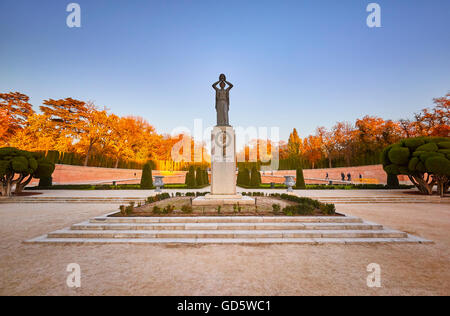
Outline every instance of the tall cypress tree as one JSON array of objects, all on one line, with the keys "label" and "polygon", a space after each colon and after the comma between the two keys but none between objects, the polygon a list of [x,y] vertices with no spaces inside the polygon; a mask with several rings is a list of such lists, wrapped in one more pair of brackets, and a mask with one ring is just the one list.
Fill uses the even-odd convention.
[{"label": "tall cypress tree", "polygon": [[303,173],[303,169],[300,167],[299,167],[296,172],[296,188],[299,189],[306,189],[306,186]]},{"label": "tall cypress tree", "polygon": [[248,168],[245,168],[243,172],[242,179],[242,185],[246,186],[250,186],[250,172]]},{"label": "tall cypress tree", "polygon": [[143,168],[140,185],[141,189],[152,189],[153,187],[152,171],[150,163],[146,163],[143,167]]},{"label": "tall cypress tree", "polygon": [[258,188],[261,184],[261,177],[260,173],[257,169],[256,167],[253,167],[251,172],[251,176],[250,185],[252,187]]},{"label": "tall cypress tree", "polygon": [[194,188],[197,186],[196,182],[195,169],[192,165],[189,169],[188,173],[186,175],[186,183],[188,188]]},{"label": "tall cypress tree", "polygon": [[205,185],[209,185],[210,184],[209,181],[209,177],[208,172],[205,168],[205,170],[203,170],[204,183]]},{"label": "tall cypress tree", "polygon": [[205,183],[203,183],[204,176],[202,174],[202,170],[199,166],[199,168],[197,168],[196,173],[196,184],[197,186],[201,186]]}]

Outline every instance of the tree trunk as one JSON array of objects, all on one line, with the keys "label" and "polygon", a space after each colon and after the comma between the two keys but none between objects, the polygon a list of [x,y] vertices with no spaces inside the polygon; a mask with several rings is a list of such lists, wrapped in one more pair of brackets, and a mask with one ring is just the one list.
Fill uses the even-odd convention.
[{"label": "tree trunk", "polygon": [[115,169],[117,169],[119,164],[119,160],[121,159],[117,158],[115,164]]},{"label": "tree trunk", "polygon": [[18,194],[22,193],[23,189],[30,183],[33,178],[32,175],[29,175],[27,179],[24,182],[18,183],[16,185],[15,193]]},{"label": "tree trunk", "polygon": [[331,170],[332,166],[332,161],[330,157],[328,158],[329,162],[329,167]]},{"label": "tree trunk", "polygon": [[2,191],[4,191],[1,193],[5,196],[9,197],[13,194],[11,194],[11,189],[12,185],[10,181],[8,181],[4,187]]},{"label": "tree trunk", "polygon": [[92,146],[94,145],[90,144],[87,152],[84,164],[84,166],[87,166],[88,164],[89,158],[92,150]]},{"label": "tree trunk", "polygon": [[432,195],[433,193],[433,188],[435,184],[435,180],[433,179],[430,183],[429,180],[429,176],[426,181],[423,174],[417,174],[413,175],[408,176],[412,183],[418,188],[421,193],[428,195]]},{"label": "tree trunk", "polygon": [[448,190],[449,179],[445,176],[435,176],[436,181],[438,186],[438,192],[441,198],[443,198]]},{"label": "tree trunk", "polygon": [[447,194],[449,190],[450,186],[450,179],[448,179],[447,183],[444,184],[444,194]]}]

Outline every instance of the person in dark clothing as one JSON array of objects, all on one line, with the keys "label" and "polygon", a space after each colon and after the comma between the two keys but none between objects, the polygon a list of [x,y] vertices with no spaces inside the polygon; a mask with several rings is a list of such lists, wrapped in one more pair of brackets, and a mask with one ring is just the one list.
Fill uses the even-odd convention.
[{"label": "person in dark clothing", "polygon": [[342,181],[345,181],[345,175],[342,171],[341,176]]},{"label": "person in dark clothing", "polygon": [[349,172],[347,175],[347,181],[351,182],[351,175]]}]

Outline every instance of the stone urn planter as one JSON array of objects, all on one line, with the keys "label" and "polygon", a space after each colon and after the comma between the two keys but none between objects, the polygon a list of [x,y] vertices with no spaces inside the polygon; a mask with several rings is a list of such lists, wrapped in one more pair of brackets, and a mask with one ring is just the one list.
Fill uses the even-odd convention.
[{"label": "stone urn planter", "polygon": [[155,192],[162,192],[161,188],[165,185],[164,184],[163,180],[164,176],[155,176],[154,179],[155,177],[154,186],[156,187]]},{"label": "stone urn planter", "polygon": [[287,192],[293,192],[293,186],[295,185],[295,181],[293,176],[284,176],[285,178],[285,184],[287,187]]}]

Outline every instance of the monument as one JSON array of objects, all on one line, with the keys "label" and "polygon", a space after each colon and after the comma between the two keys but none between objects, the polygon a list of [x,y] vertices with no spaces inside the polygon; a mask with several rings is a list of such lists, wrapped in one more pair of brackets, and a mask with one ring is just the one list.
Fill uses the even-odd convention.
[{"label": "monument", "polygon": [[211,193],[203,197],[199,197],[193,200],[193,205],[232,205],[236,204],[245,205],[255,205],[255,200],[250,197],[245,197],[237,193],[236,188],[236,141],[235,132],[229,121],[229,115],[230,99],[229,95],[230,91],[233,87],[231,83],[227,81],[225,75],[221,74],[218,81],[212,85],[216,93],[216,100],[217,124],[213,129],[211,135],[211,163],[212,167],[211,178]]}]

